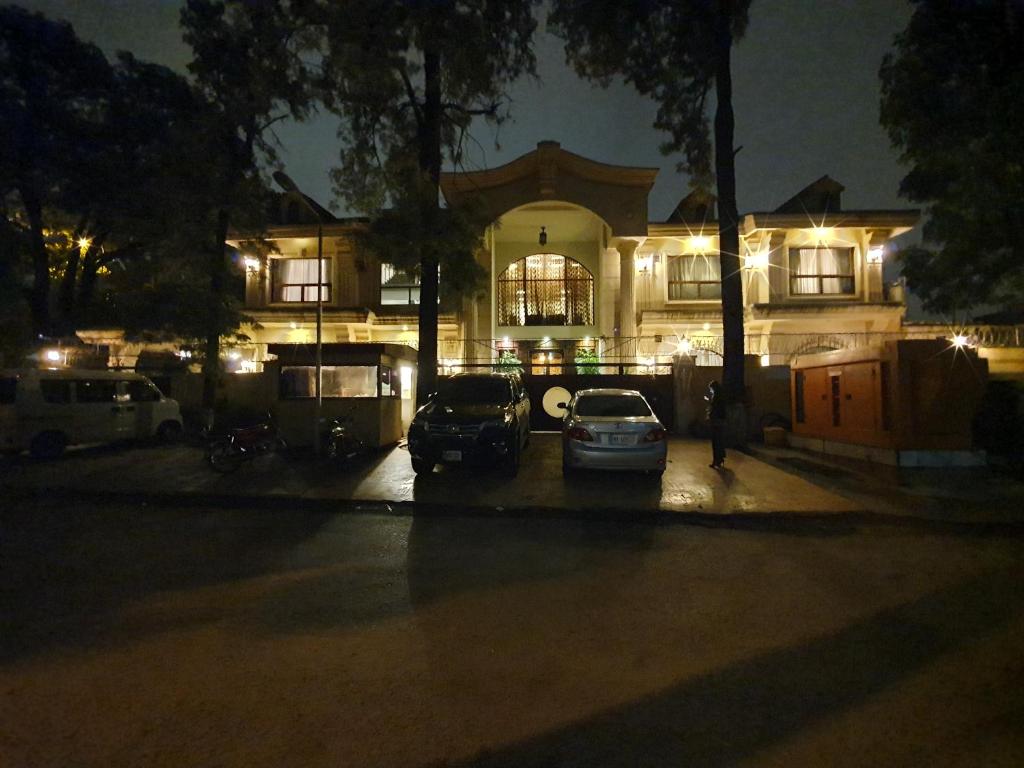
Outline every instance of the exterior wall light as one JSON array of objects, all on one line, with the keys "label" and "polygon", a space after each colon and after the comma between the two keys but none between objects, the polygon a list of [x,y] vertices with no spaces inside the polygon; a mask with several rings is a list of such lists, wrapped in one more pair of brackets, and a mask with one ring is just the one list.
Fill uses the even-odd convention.
[{"label": "exterior wall light", "polygon": [[767,250],[763,250],[750,254],[746,257],[746,266],[751,269],[764,269],[768,267],[770,262],[769,251]]},{"label": "exterior wall light", "polygon": [[697,236],[690,237],[690,244],[694,251],[699,252],[705,251],[710,247],[711,241],[709,237],[701,235]]},{"label": "exterior wall light", "polygon": [[760,367],[769,367],[771,363],[770,362],[770,354],[762,354],[760,357]]},{"label": "exterior wall light", "polygon": [[882,263],[884,254],[884,246],[873,246],[868,249],[866,259],[867,257],[867,263],[872,264],[878,264]]},{"label": "exterior wall light", "polygon": [[250,256],[246,256],[243,260],[244,265],[247,271],[254,272],[258,271],[260,267],[260,262],[257,258]]},{"label": "exterior wall light", "polygon": [[953,346],[959,349],[966,347],[970,345],[970,340],[968,336],[961,334],[955,334],[951,339]]},{"label": "exterior wall light", "polygon": [[61,358],[61,354],[59,350],[54,349],[50,349],[45,352],[45,357],[47,361],[55,363],[60,362]]},{"label": "exterior wall light", "polygon": [[543,246],[547,244],[547,235],[545,226],[541,226],[541,227],[538,239],[539,245]]},{"label": "exterior wall light", "polygon": [[683,337],[678,343],[677,348],[677,352],[683,355],[690,355],[692,349],[692,345],[689,339]]}]

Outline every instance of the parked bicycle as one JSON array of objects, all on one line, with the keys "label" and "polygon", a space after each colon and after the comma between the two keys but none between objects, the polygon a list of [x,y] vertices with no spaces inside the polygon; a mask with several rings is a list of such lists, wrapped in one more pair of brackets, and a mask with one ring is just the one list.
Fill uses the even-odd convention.
[{"label": "parked bicycle", "polygon": [[206,461],[215,471],[226,474],[235,471],[245,462],[261,455],[284,450],[287,446],[283,438],[279,435],[276,423],[269,412],[265,420],[255,425],[231,429],[227,434],[211,438],[206,447]]}]

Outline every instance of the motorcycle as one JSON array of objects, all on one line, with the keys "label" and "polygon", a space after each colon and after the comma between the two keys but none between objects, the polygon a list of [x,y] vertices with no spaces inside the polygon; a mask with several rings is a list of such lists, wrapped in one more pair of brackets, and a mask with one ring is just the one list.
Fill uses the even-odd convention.
[{"label": "motorcycle", "polygon": [[206,461],[215,471],[225,474],[236,471],[244,462],[259,456],[286,449],[287,445],[279,434],[272,415],[268,414],[266,420],[255,425],[231,429],[227,434],[211,439],[206,448]]},{"label": "motorcycle", "polygon": [[367,451],[367,446],[354,432],[350,425],[350,418],[335,418],[326,423],[326,427],[322,435],[322,455],[328,459],[343,465]]}]

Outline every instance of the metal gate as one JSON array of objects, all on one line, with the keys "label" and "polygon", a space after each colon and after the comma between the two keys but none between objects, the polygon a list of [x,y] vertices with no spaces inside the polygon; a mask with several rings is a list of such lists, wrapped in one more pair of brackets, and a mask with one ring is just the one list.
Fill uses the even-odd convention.
[{"label": "metal gate", "polygon": [[593,388],[617,388],[638,390],[646,398],[665,427],[671,430],[674,426],[673,378],[671,374],[647,375],[604,374],[574,374],[524,375],[524,382],[531,401],[531,430],[561,430],[562,413],[557,407],[557,403],[567,401],[576,391]]}]

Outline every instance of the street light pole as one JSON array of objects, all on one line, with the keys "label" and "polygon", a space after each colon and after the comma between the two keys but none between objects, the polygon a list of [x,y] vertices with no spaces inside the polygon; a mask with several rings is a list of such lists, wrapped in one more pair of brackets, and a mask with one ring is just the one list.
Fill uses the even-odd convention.
[{"label": "street light pole", "polygon": [[313,433],[313,446],[315,455],[319,457],[321,450],[320,428],[322,408],[322,336],[323,314],[323,219],[319,211],[314,208],[292,179],[281,170],[273,172],[273,178],[284,190],[297,194],[304,205],[316,218],[318,223],[317,234],[316,340],[315,345],[315,387]]}]

